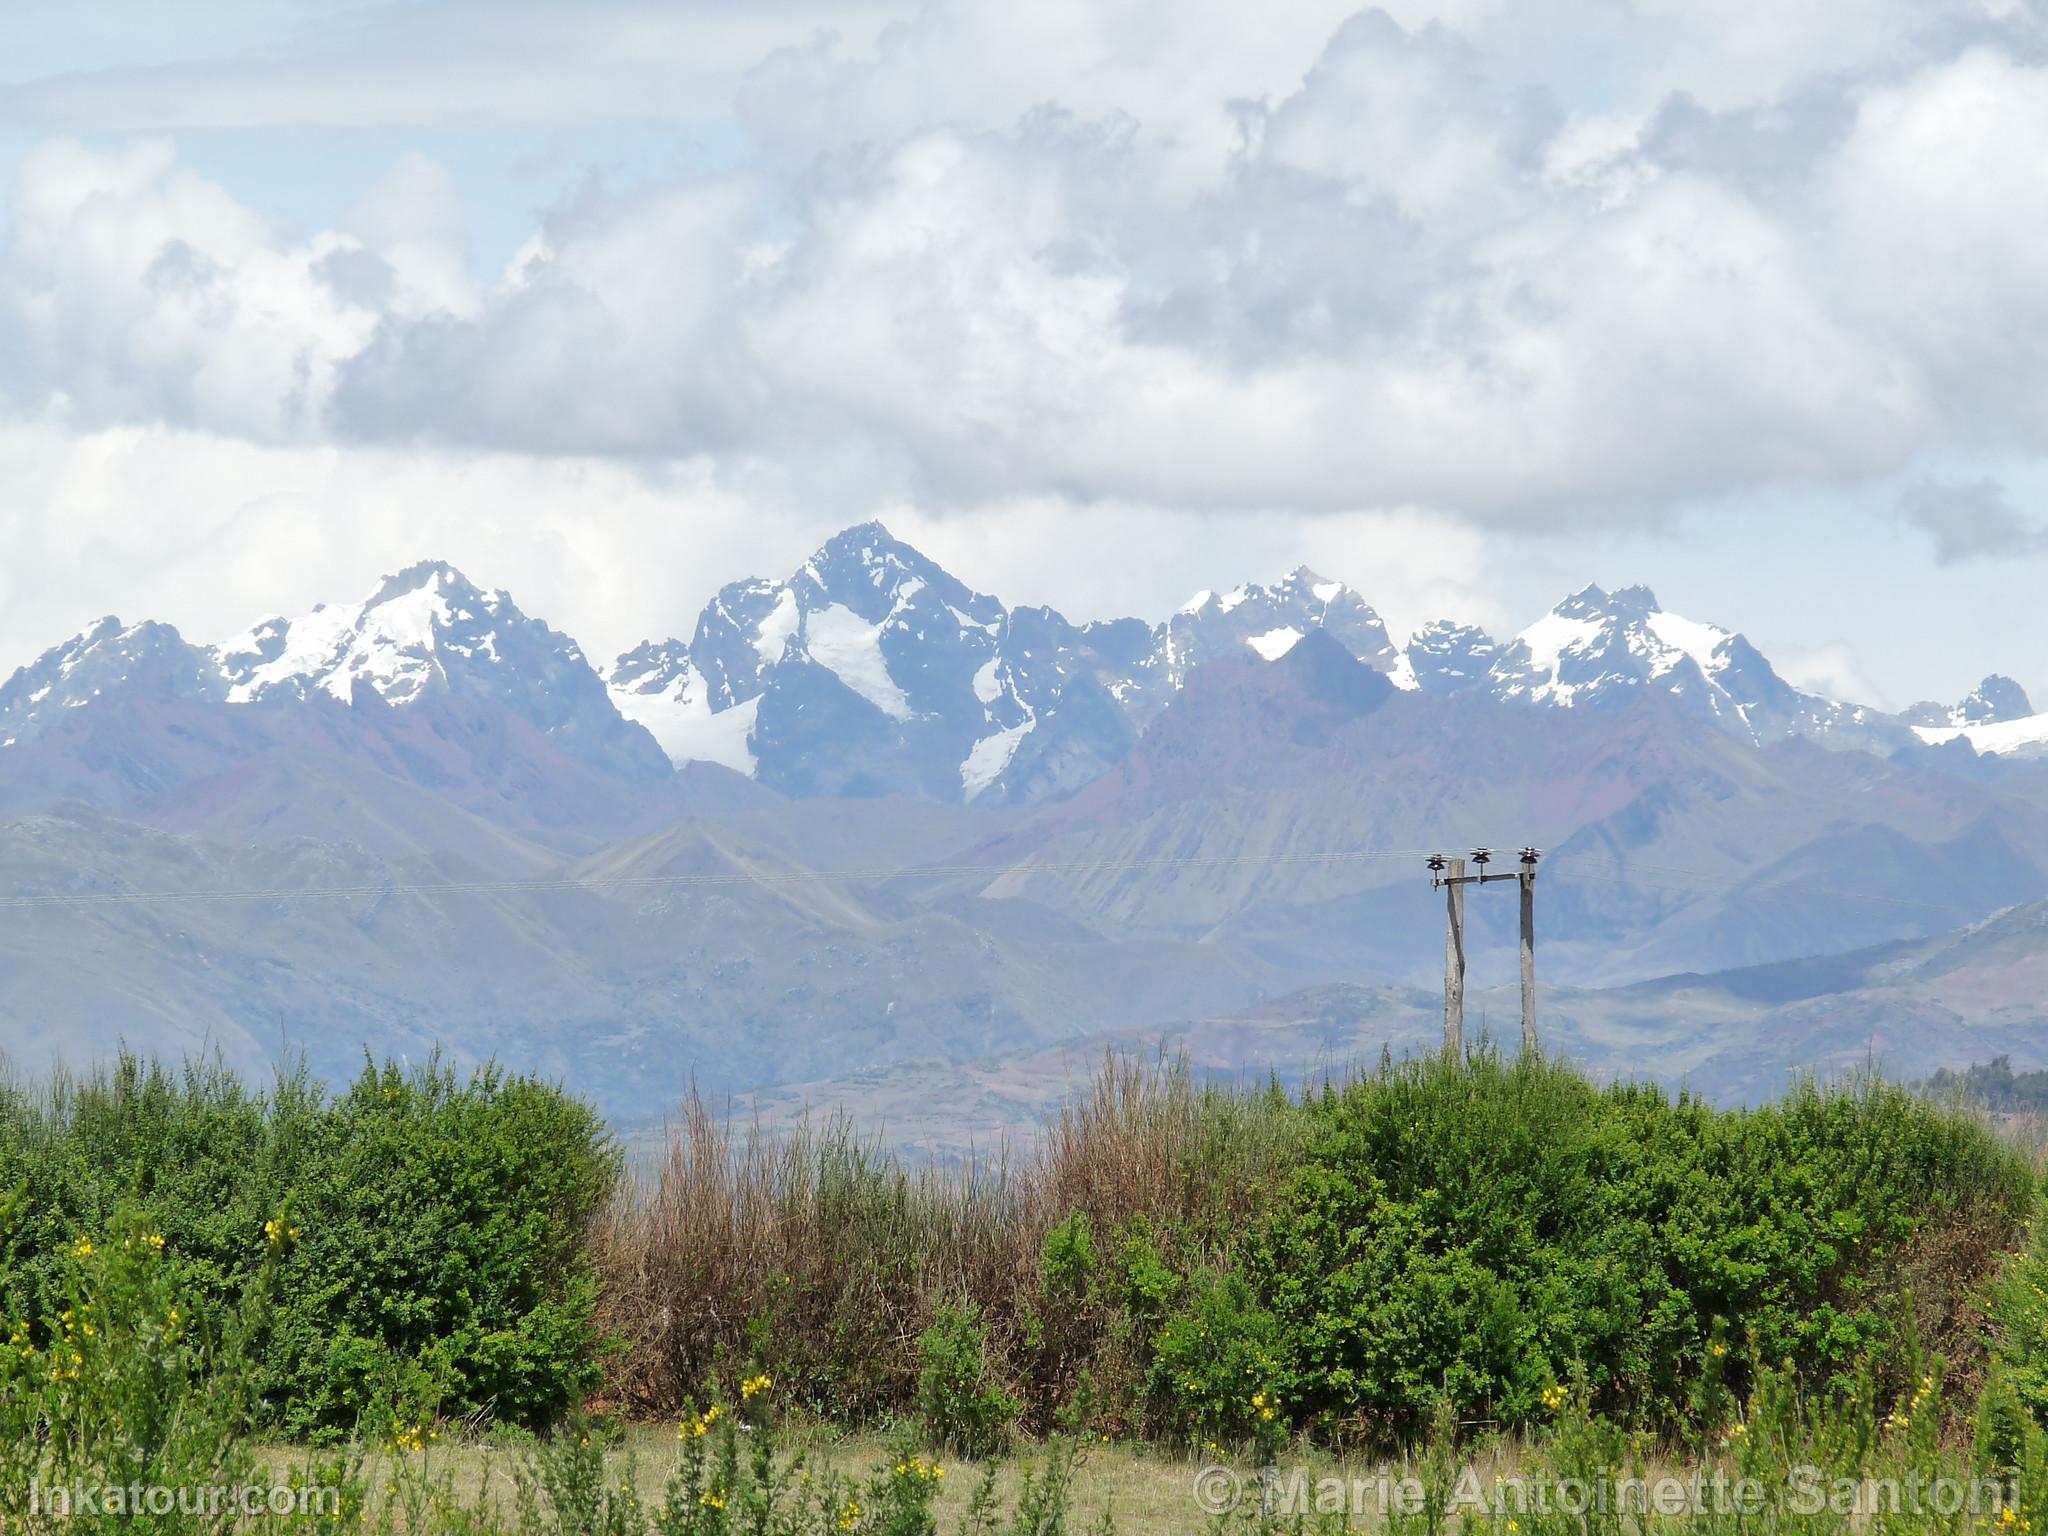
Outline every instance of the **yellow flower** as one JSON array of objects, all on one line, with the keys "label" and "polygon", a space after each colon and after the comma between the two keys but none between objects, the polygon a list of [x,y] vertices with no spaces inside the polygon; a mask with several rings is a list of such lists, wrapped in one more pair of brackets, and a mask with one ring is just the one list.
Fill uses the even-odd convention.
[{"label": "yellow flower", "polygon": [[772,1378],[764,1373],[751,1377],[741,1384],[742,1401],[750,1400],[755,1396],[772,1388],[773,1384]]},{"label": "yellow flower", "polygon": [[161,1253],[165,1245],[165,1238],[160,1234],[149,1234],[144,1241],[156,1252]]},{"label": "yellow flower", "polygon": [[80,1236],[75,1242],[72,1248],[72,1254],[74,1258],[81,1261],[89,1259],[93,1256],[95,1249],[88,1237]]},{"label": "yellow flower", "polygon": [[703,1438],[720,1416],[722,1410],[715,1404],[705,1410],[703,1414],[685,1421],[679,1426],[678,1437],[684,1440]]},{"label": "yellow flower", "polygon": [[717,1489],[711,1489],[705,1491],[700,1497],[700,1501],[706,1506],[715,1510],[724,1510],[726,1501],[723,1492]]},{"label": "yellow flower", "polygon": [[1555,1384],[1545,1389],[1541,1399],[1546,1409],[1553,1413],[1561,1411],[1569,1400],[1569,1394],[1563,1386]]},{"label": "yellow flower", "polygon": [[1725,1356],[1727,1352],[1726,1345],[1716,1341],[1711,1347],[1711,1353],[1716,1358],[1720,1358]]}]

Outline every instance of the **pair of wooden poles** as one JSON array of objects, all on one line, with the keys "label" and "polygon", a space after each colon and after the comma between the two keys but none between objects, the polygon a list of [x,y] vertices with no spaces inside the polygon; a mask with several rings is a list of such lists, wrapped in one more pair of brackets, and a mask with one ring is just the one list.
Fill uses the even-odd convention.
[{"label": "pair of wooden poles", "polygon": [[1432,855],[1428,862],[1433,886],[1447,889],[1444,1013],[1444,1049],[1452,1057],[1463,1055],[1463,1011],[1466,962],[1464,940],[1464,887],[1500,881],[1518,880],[1520,900],[1520,966],[1523,1051],[1533,1053],[1537,1047],[1535,996],[1533,891],[1540,851],[1530,846],[1521,850],[1519,872],[1488,873],[1486,867],[1492,856],[1488,849],[1475,849],[1470,857],[1480,873],[1467,874],[1467,859]]}]

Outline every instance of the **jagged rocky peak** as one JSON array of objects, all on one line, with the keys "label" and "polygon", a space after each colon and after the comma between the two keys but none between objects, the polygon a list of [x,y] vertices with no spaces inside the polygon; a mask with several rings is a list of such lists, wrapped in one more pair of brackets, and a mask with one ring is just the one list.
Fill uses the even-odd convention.
[{"label": "jagged rocky peak", "polygon": [[664,641],[648,641],[620,655],[605,675],[614,688],[629,688],[639,692],[659,691],[691,671],[690,648],[687,642],[672,639]]},{"label": "jagged rocky peak", "polygon": [[922,597],[974,613],[976,623],[987,623],[1000,616],[1002,605],[996,599],[975,592],[917,549],[893,536],[882,522],[873,520],[845,529],[820,547],[791,580],[800,589],[809,586],[820,598],[844,604],[872,622],[879,622]]},{"label": "jagged rocky peak", "polygon": [[[465,660],[502,669],[499,631],[532,625],[503,591],[483,592],[446,561],[423,561],[384,578],[369,596],[354,605],[318,605],[298,619],[270,616],[216,650],[233,702],[250,702],[278,693],[302,697],[321,690],[348,701],[360,681],[388,704],[407,704]],[[557,636],[563,656],[582,660],[572,641]]]},{"label": "jagged rocky peak", "polygon": [[206,651],[185,641],[174,627],[150,620],[130,626],[108,615],[16,671],[0,687],[0,745],[15,745],[33,739],[66,711],[81,708],[102,697],[134,697],[139,690],[155,697],[203,700],[219,698],[226,691]]},{"label": "jagged rocky peak", "polygon": [[372,700],[400,708],[436,695],[501,704],[534,726],[571,757],[632,778],[667,774],[667,759],[645,731],[623,719],[575,641],[521,611],[505,590],[483,590],[447,562],[427,559],[387,577],[362,602],[337,606],[322,604],[295,620],[271,616],[217,648],[215,655],[231,703],[251,703],[326,694],[349,704]]},{"label": "jagged rocky peak", "polygon": [[[847,528],[824,543],[787,578],[739,580],[720,590],[701,613],[688,646],[672,641],[644,645],[621,656],[608,672],[614,698],[624,713],[647,724],[674,759],[713,757],[789,792],[902,792],[975,799],[997,788],[1033,733],[1076,692],[1095,686],[1100,667],[1079,631],[1051,609],[1008,610],[873,521]],[[1061,759],[1076,773],[1122,750],[1121,720],[1106,729],[1098,717],[1088,728],[1100,747],[1061,735]],[[1033,769],[1042,783],[1061,774]]]},{"label": "jagged rocky peak", "polygon": [[849,527],[826,542],[786,580],[748,579],[722,587],[700,616],[688,651],[712,711],[729,709],[757,697],[767,686],[769,672],[787,660],[816,661],[887,712],[898,714],[911,707],[903,695],[911,679],[893,677],[899,664],[909,665],[906,640],[939,640],[968,630],[992,637],[1005,612],[999,600],[975,592],[913,547],[895,538],[879,520]]},{"label": "jagged rocky peak", "polygon": [[1977,688],[1957,704],[1946,706],[1931,702],[1918,703],[1906,711],[1903,718],[1912,726],[1952,728],[2003,723],[2033,716],[2035,710],[2025,690],[2014,679],[1993,673],[1984,678]]},{"label": "jagged rocky peak", "polygon": [[1439,619],[1426,625],[1412,636],[1404,650],[1416,687],[1425,694],[1443,697],[1484,685],[1502,647],[1480,627]]},{"label": "jagged rocky peak", "polygon": [[1963,724],[1997,723],[2025,718],[2034,714],[2035,710],[2028,696],[2019,683],[2008,677],[1995,674],[1987,676],[1957,707]]},{"label": "jagged rocky peak", "polygon": [[1706,714],[1731,732],[1756,740],[1824,729],[1840,707],[1799,693],[1779,677],[1762,655],[1739,634],[1666,611],[1648,586],[1633,585],[1610,592],[1589,583],[1517,635],[1493,662],[1489,690],[1502,701],[1568,706],[1613,707],[1624,703],[1646,689],[1659,690]]},{"label": "jagged rocky peak", "polygon": [[1163,624],[1149,666],[1157,687],[1178,688],[1192,667],[1241,653],[1247,647],[1269,660],[1285,654],[1310,630],[1325,630],[1356,657],[1393,678],[1400,686],[1412,686],[1405,657],[1394,646],[1381,618],[1355,589],[1301,566],[1270,586],[1252,583],[1223,592],[1201,591]]}]

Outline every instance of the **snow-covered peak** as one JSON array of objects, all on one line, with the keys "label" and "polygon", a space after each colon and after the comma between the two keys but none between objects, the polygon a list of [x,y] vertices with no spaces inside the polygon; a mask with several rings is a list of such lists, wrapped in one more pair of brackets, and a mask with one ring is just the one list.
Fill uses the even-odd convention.
[{"label": "snow-covered peak", "polygon": [[[970,676],[994,646],[1006,611],[997,599],[975,592],[917,550],[892,536],[881,523],[868,521],[829,539],[786,580],[743,580],[723,587],[701,614],[687,652],[710,710],[725,711],[761,696],[779,667],[812,664],[823,668],[886,715],[901,721],[932,706],[924,699],[933,647],[975,655]],[[634,652],[611,669],[616,686]]]},{"label": "snow-covered peak", "polygon": [[1152,655],[1131,689],[1157,706],[1182,685],[1191,667],[1250,651],[1269,660],[1285,654],[1307,631],[1323,628],[1361,660],[1386,673],[1401,687],[1414,686],[1407,659],[1394,647],[1378,614],[1355,589],[1302,566],[1271,584],[1245,584],[1224,591],[1201,591],[1162,625]]},{"label": "snow-covered peak", "polygon": [[806,612],[834,604],[844,606],[870,623],[879,623],[922,600],[927,608],[946,607],[975,613],[974,622],[989,623],[1001,613],[1001,603],[971,590],[920,551],[893,536],[880,521],[870,521],[842,531],[817,550],[785,585],[797,592],[800,605]]},{"label": "snow-covered peak", "polygon": [[[531,624],[503,591],[485,593],[444,562],[422,562],[385,579],[371,595],[358,604],[338,607],[319,605],[298,620],[270,617],[216,649],[232,702],[251,702],[279,692],[301,697],[323,691],[349,701],[360,681],[389,704],[406,704],[465,664],[500,665],[499,629]],[[566,637],[560,640],[566,656],[582,658]]]},{"label": "snow-covered peak", "polygon": [[130,626],[109,615],[15,671],[0,688],[0,747],[31,741],[67,711],[83,707],[96,699],[143,688],[163,697],[201,700],[219,697],[223,688],[205,652],[187,643],[173,626],[149,621]]},{"label": "snow-covered peak", "polygon": [[1901,716],[1921,741],[1936,746],[1957,739],[1967,740],[1979,753],[2033,757],[2048,755],[2048,714],[2037,714],[2023,688],[2013,679],[1996,674],[1986,677],[1970,695],[1952,707],[1926,703],[1913,706]]},{"label": "snow-covered peak", "polygon": [[1961,723],[1984,724],[2012,721],[2033,715],[2035,711],[2027,694],[2018,682],[2008,677],[1994,674],[1984,678],[1977,688],[1961,702],[1957,709]]},{"label": "snow-covered peak", "polygon": [[365,691],[395,708],[437,696],[504,706],[548,736],[568,755],[610,772],[645,778],[667,773],[666,759],[645,732],[622,718],[578,647],[568,637],[522,612],[505,591],[481,589],[446,562],[424,561],[386,578],[361,603],[318,607],[297,619],[267,618],[213,652],[231,704],[327,695],[350,704]]},{"label": "snow-covered peak", "polygon": [[1500,645],[1479,627],[1437,619],[1416,632],[1403,650],[1419,691],[1441,697],[1465,691],[1483,683],[1500,652]]},{"label": "snow-covered peak", "polygon": [[1785,733],[1794,717],[1821,705],[1792,690],[1741,635],[1664,610],[1647,586],[1628,586],[1610,593],[1591,584],[1567,598],[1504,646],[1490,669],[1491,692],[1506,701],[1567,706],[1617,704],[1645,689],[1657,689],[1704,710],[1727,728],[1756,740]]},{"label": "snow-covered peak", "polygon": [[2017,721],[2031,716],[2036,712],[2024,689],[2011,678],[1994,674],[1984,678],[1975,690],[1956,705],[1946,706],[1931,702],[1918,703],[1904,711],[1901,718],[1916,728],[1952,729]]}]

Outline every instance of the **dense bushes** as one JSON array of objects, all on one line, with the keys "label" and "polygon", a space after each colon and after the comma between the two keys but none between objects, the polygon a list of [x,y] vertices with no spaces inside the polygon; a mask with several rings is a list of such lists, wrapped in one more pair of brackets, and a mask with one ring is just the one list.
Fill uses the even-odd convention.
[{"label": "dense bushes", "polygon": [[1659,1426],[1682,1420],[1720,1325],[1733,1331],[1740,1358],[1788,1364],[1805,1379],[1829,1379],[1862,1364],[1898,1382],[1911,1309],[1892,1286],[1915,1235],[1991,1205],[2011,1241],[2030,1214],[2028,1170],[1975,1125],[1875,1083],[1826,1092],[1806,1084],[1778,1105],[1733,1114],[1637,1085],[1598,1090],[1562,1065],[1479,1057],[1455,1072],[1434,1061],[1391,1068],[1315,1099],[1306,1110],[1315,1127],[1282,1207],[1247,1242],[1244,1261],[1262,1301],[1278,1316],[1290,1374],[1281,1387],[1332,1428],[1347,1420],[1366,1433],[1413,1435],[1444,1395],[1466,1416],[1526,1423],[1573,1365],[1584,1367],[1600,1405]]},{"label": "dense bushes", "polygon": [[[634,1412],[681,1413],[701,1383],[771,1373],[792,1405],[844,1420],[918,1419],[932,1442],[980,1450],[1017,1428],[1043,1434],[1080,1403],[1095,1433],[1238,1444],[1302,1429],[1330,1442],[1412,1442],[1438,1414],[1514,1427],[1547,1420],[1565,1390],[1640,1428],[1700,1435],[1770,1367],[1804,1388],[1868,1379],[1880,1395],[1911,1384],[1920,1345],[1942,1352],[1971,1393],[1984,1366],[1979,1292],[2032,1215],[2030,1170],[1970,1117],[1877,1084],[1798,1088],[1778,1104],[1734,1113],[1638,1085],[1596,1086],[1560,1063],[1478,1056],[1396,1063],[1303,1094],[1203,1087],[1183,1067],[1112,1062],[1028,1158],[1008,1166],[908,1170],[836,1124],[741,1140],[696,1105],[664,1165],[616,1195],[619,1155],[586,1105],[529,1079],[371,1066],[338,1096],[291,1078],[259,1096],[217,1070],[170,1073],[131,1061],[87,1082],[0,1097],[0,1190],[22,1195],[0,1247],[0,1302],[15,1319],[59,1315],[76,1240],[132,1220],[160,1239],[166,1279],[206,1315],[241,1316],[259,1274],[275,1296],[250,1334],[250,1414],[268,1431],[314,1438],[443,1415],[553,1424],[599,1388]],[[2002,1292],[1997,1392],[2048,1417],[2048,1251],[2010,1267]]]},{"label": "dense bushes", "polygon": [[549,1422],[582,1399],[599,1375],[588,1229],[616,1179],[617,1153],[589,1108],[547,1085],[486,1070],[463,1080],[443,1068],[368,1067],[352,1087],[332,1098],[294,1077],[257,1096],[226,1072],[195,1066],[178,1074],[127,1059],[100,1077],[59,1083],[40,1097],[12,1091],[0,1105],[0,1190],[20,1190],[24,1211],[0,1244],[0,1301],[11,1318],[47,1317],[59,1312],[71,1244],[128,1211],[160,1238],[172,1276],[207,1312],[232,1313],[266,1265],[273,1268],[275,1303],[250,1346],[255,1368],[254,1411],[269,1424],[297,1435],[352,1431],[360,1419],[479,1413],[523,1423]]},{"label": "dense bushes", "polygon": [[1567,1379],[1580,1380],[1593,1406],[1649,1429],[1696,1431],[1765,1364],[1815,1386],[1867,1372],[1880,1393],[1906,1385],[1918,1340],[1972,1350],[1972,1295],[2030,1218],[2033,1194],[2028,1166],[1973,1119],[1876,1083],[1798,1088],[1778,1105],[1729,1112],[1641,1085],[1596,1086],[1563,1064],[1481,1055],[1393,1064],[1302,1096],[1201,1088],[1183,1070],[1114,1063],[1030,1160],[999,1174],[908,1174],[833,1126],[791,1141],[736,1143],[699,1112],[655,1185],[622,1203],[601,1244],[607,1316],[631,1342],[615,1381],[631,1402],[659,1411],[679,1401],[685,1383],[763,1356],[789,1380],[823,1383],[813,1406],[853,1417],[932,1408],[927,1366],[902,1340],[960,1337],[963,1299],[992,1390],[1017,1398],[1025,1426],[1043,1430],[1067,1402],[1084,1394],[1103,1432],[1246,1440],[1273,1422],[1371,1444],[1413,1439],[1445,1402],[1463,1419],[1523,1425],[1549,1416]]}]

